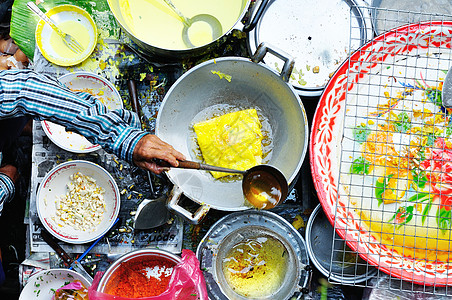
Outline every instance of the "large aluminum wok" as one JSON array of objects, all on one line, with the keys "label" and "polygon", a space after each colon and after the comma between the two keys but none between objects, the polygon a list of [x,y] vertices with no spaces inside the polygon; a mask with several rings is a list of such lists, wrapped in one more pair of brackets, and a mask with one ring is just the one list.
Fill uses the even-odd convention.
[{"label": "large aluminum wok", "polygon": [[[273,135],[273,147],[270,160],[266,163],[276,167],[283,173],[290,185],[294,183],[306,153],[308,137],[308,126],[305,110],[292,86],[287,83],[294,61],[275,49],[262,44],[257,50],[252,60],[239,57],[225,57],[207,61],[196,66],[179,78],[167,93],[159,110],[156,126],[156,134],[163,140],[172,145],[190,160],[201,161],[195,154],[196,141],[192,126],[195,118],[202,111],[217,104],[226,104],[249,108],[258,108],[269,121]],[[237,211],[251,208],[243,196],[240,179],[233,182],[223,182],[215,179],[206,171],[180,169],[172,168],[167,174],[170,180],[175,184],[168,201],[168,208],[196,224],[200,221],[210,208],[226,211]],[[276,73],[260,62],[268,52],[279,57],[286,62],[280,75]],[[182,194],[201,205],[194,215],[179,205],[179,201]],[[211,72],[217,71],[231,76],[230,82]]]}]

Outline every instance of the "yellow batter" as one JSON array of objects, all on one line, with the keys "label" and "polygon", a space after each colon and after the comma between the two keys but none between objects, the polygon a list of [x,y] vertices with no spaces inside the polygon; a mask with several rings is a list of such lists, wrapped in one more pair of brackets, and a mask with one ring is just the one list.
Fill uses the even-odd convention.
[{"label": "yellow batter", "polygon": [[[62,31],[72,36],[82,45],[84,49],[88,48],[90,42],[90,38],[88,29],[79,22],[70,20],[72,21],[61,22],[58,26]],[[73,60],[80,56],[80,53],[76,53],[67,47],[64,43],[61,36],[60,36],[53,30],[50,37],[50,44],[52,48],[59,56],[63,57],[68,60]]]},{"label": "yellow batter", "polygon": [[[246,170],[262,162],[262,142],[263,136],[261,130],[262,127],[255,109],[248,109],[230,113],[202,122],[197,123],[193,126],[202,155],[206,163],[211,165],[241,170]],[[217,178],[230,175],[229,173],[219,172],[211,172],[214,177]]]},{"label": "yellow batter", "polygon": [[[182,37],[183,23],[176,13],[175,14],[163,0],[119,0],[119,3],[124,24],[132,34],[144,42],[163,49],[181,50],[189,48],[183,42]],[[240,0],[172,0],[175,6],[185,17],[190,18],[196,15],[203,14],[208,14],[217,18],[222,26],[223,34],[229,30],[237,21],[244,8],[244,1]],[[193,45],[197,46],[201,46],[212,42],[212,34],[210,25],[204,22],[195,22],[189,29],[189,38]]]}]

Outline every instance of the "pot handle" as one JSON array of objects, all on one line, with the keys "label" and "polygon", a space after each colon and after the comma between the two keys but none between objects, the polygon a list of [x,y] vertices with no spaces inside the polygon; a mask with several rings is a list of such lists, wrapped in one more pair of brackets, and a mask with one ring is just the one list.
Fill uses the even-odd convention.
[{"label": "pot handle", "polygon": [[[243,28],[242,31],[247,33],[254,29],[265,10],[269,1],[270,0],[262,0],[255,14],[250,16],[250,17],[247,23]],[[255,6],[256,4],[258,2],[255,2]],[[254,12],[254,8],[253,6],[253,10]]]},{"label": "pot handle", "polygon": [[295,62],[293,57],[285,52],[267,43],[264,42],[259,45],[254,54],[251,58],[252,61],[258,63],[262,61],[265,55],[269,52],[274,55],[280,59],[284,61],[284,65],[280,74],[280,77],[286,82],[288,82],[291,74],[294,67]]},{"label": "pot handle", "polygon": [[194,224],[199,224],[202,219],[203,219],[210,209],[210,206],[206,205],[202,205],[198,208],[194,214],[180,206],[179,202],[183,193],[181,188],[174,186],[168,198],[167,206],[169,210],[181,216],[191,223]]}]

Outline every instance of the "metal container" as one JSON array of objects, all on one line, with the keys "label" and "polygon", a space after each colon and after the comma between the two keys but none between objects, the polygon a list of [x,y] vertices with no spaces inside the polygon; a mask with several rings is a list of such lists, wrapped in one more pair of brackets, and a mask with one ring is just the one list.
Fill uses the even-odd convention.
[{"label": "metal container", "polygon": [[256,210],[232,213],[219,220],[211,227],[198,246],[196,253],[207,284],[207,288],[210,299],[235,299],[239,300],[250,299],[237,293],[230,287],[225,278],[222,268],[223,260],[230,249],[242,241],[259,236],[269,236],[279,241],[284,245],[287,255],[287,271],[283,282],[279,289],[270,295],[258,299],[276,299],[280,300],[289,299],[301,299],[303,296],[303,292],[307,293],[311,275],[308,256],[305,243],[299,232],[289,223],[285,219],[274,213],[268,211]]},{"label": "metal container", "polygon": [[[188,160],[199,161],[200,159],[196,154],[197,148],[196,137],[192,127],[194,123],[205,120],[206,112],[212,108],[225,105],[239,109],[254,108],[259,111],[266,120],[266,124],[272,132],[272,151],[263,162],[279,169],[286,178],[289,185],[293,185],[305,157],[307,147],[308,125],[305,109],[291,85],[286,82],[294,61],[272,48],[263,45],[258,50],[252,60],[239,57],[222,57],[199,64],[180,77],[167,93],[160,107],[156,123],[156,135],[184,154]],[[251,208],[243,196],[241,180],[227,182],[215,179],[206,171],[173,168],[166,173],[174,186],[168,202],[168,208],[193,223],[198,223],[211,208],[227,211],[245,210]],[[277,55],[285,60],[285,66],[279,75],[260,62],[267,52]],[[199,204],[199,209],[193,214],[178,204],[182,194]],[[224,78],[220,78],[216,72],[232,76],[230,82]]]},{"label": "metal container", "polygon": [[335,233],[333,227],[323,212],[321,205],[319,203],[312,213],[308,221],[306,228],[306,243],[309,256],[312,262],[319,271],[325,276],[331,280],[344,284],[349,284],[353,285],[367,280],[374,277],[377,273],[377,269],[371,267],[347,246],[343,240]]},{"label": "metal container", "polygon": [[[320,96],[331,75],[348,56],[350,52],[363,44],[372,37],[372,26],[367,9],[361,9],[358,5],[367,6],[362,0],[320,0],[316,1],[304,0],[299,1],[285,0],[270,0],[256,26],[248,35],[248,44],[250,53],[254,53],[259,44],[264,42],[276,45],[294,58],[296,64],[289,81],[294,87],[299,95],[308,97]],[[280,69],[281,62],[271,57],[264,60],[267,65],[276,70]]]},{"label": "metal container", "polygon": [[[247,24],[243,26],[242,21],[251,3],[251,0],[242,0],[241,11],[237,18],[236,22],[228,28],[223,28],[223,33],[221,36],[209,43],[201,46],[194,46],[188,49],[175,49],[159,47],[144,41],[141,37],[136,34],[132,28],[128,25],[124,11],[123,2],[119,0],[108,0],[108,4],[112,13],[117,21],[118,24],[131,39],[131,40],[137,44],[139,48],[148,54],[154,55],[158,59],[158,58],[178,60],[204,54],[210,50],[217,42],[222,41],[222,37],[230,33],[234,29],[248,31],[255,27],[260,14],[256,14],[254,18],[250,18]],[[164,30],[166,24],[161,24],[161,28],[149,28],[149,35],[152,35],[154,31],[160,30]],[[262,11],[269,0],[265,0],[261,2],[262,9],[256,9]],[[186,17],[191,17],[191,15],[187,15]],[[180,38],[178,37],[169,37],[172,38]],[[162,6],[166,5],[162,2]],[[197,12],[193,14],[199,14]]]},{"label": "metal container", "polygon": [[452,20],[452,2],[449,0],[424,0],[420,1],[404,0],[373,0],[371,13],[374,29],[377,35],[379,35],[385,32],[405,24],[414,23],[418,23],[422,21],[440,20],[447,21]]},{"label": "metal container", "polygon": [[104,274],[99,283],[97,290],[98,291],[106,293],[108,292],[106,289],[110,281],[111,280],[115,281],[114,275],[117,270],[121,267],[122,263],[136,261],[142,261],[148,259],[155,259],[153,258],[165,259],[176,264],[181,263],[181,258],[176,255],[164,250],[156,249],[141,249],[134,251],[130,252],[122,256],[113,263],[110,266]]}]

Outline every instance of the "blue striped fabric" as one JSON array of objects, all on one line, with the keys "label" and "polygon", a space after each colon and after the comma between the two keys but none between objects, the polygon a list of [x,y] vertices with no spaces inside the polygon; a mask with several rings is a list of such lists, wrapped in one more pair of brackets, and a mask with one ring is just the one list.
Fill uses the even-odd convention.
[{"label": "blue striped fabric", "polygon": [[13,181],[9,178],[6,174],[0,173],[0,216],[3,209],[3,206],[6,201],[10,201],[14,198],[15,190]]},{"label": "blue striped fabric", "polygon": [[122,159],[132,162],[133,150],[139,139],[147,134],[140,130],[140,123],[136,114],[124,109],[119,109],[108,111],[103,103],[87,93],[74,93],[55,80],[42,74],[38,74],[30,70],[8,70],[0,72],[0,118],[18,117],[24,115],[30,115],[36,120],[48,120],[64,126],[71,131],[77,132],[84,136],[92,143],[99,144],[107,151],[116,155]]},{"label": "blue striped fabric", "polygon": [[[36,120],[47,120],[65,126],[68,130],[77,132],[86,137],[92,143],[101,145],[105,150],[131,163],[133,151],[137,143],[146,133],[140,129],[140,123],[136,114],[124,109],[118,109],[110,111],[98,100],[87,93],[74,93],[53,78],[28,70],[6,70],[0,72],[0,119],[29,115]],[[10,178],[4,174],[0,174],[0,214],[3,207],[4,202],[14,197],[14,186]]]}]

